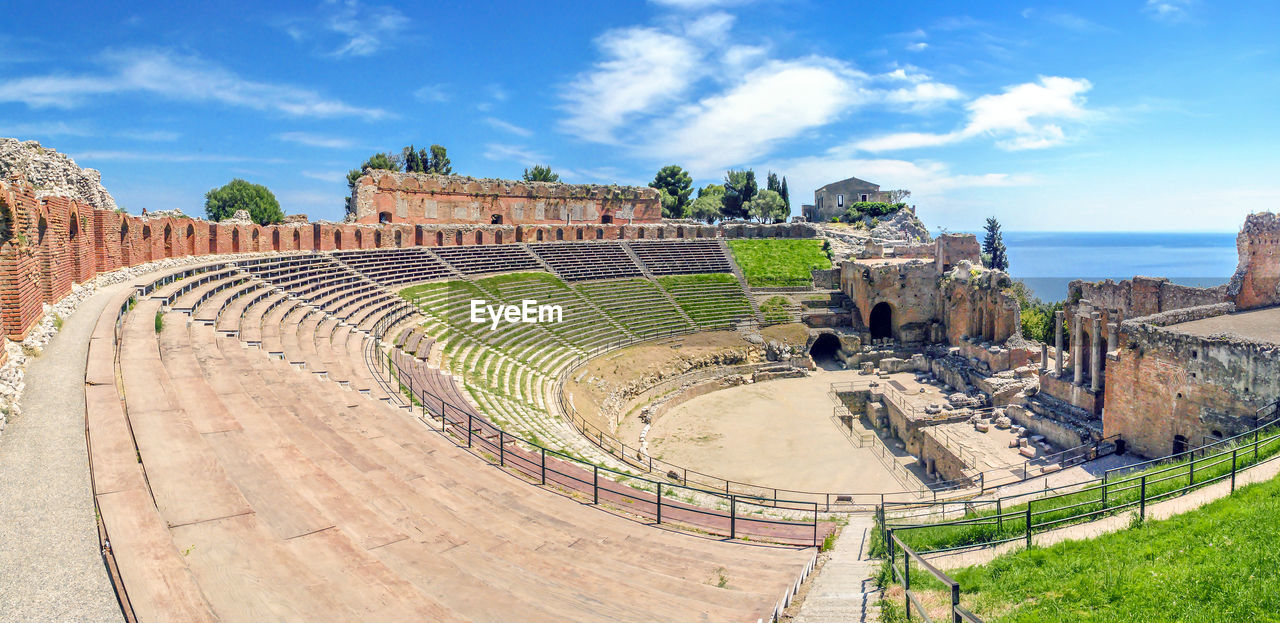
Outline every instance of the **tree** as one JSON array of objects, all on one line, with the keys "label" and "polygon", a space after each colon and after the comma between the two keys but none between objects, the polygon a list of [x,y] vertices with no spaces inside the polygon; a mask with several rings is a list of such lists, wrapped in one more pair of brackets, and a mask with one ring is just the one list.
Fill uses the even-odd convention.
[{"label": "tree", "polygon": [[532,169],[526,168],[523,173],[523,180],[527,182],[559,182],[559,175],[553,172],[549,165],[535,165]]},{"label": "tree", "polygon": [[759,192],[747,205],[748,214],[762,222],[769,223],[784,221],[789,214],[779,192],[767,189]]},{"label": "tree", "polygon": [[784,176],[781,182],[779,193],[782,197],[789,214],[791,209],[791,205],[789,195],[789,191],[786,177]]},{"label": "tree", "polygon": [[692,177],[678,165],[668,165],[660,169],[649,186],[653,188],[666,191],[674,201],[673,212],[682,214],[686,212],[686,208],[689,204],[689,199],[692,192]]},{"label": "tree", "polygon": [[754,171],[750,169],[746,170],[731,170],[727,172],[724,185],[725,191],[722,212],[725,219],[741,219],[750,216],[745,204],[755,196],[757,189]]},{"label": "tree", "polygon": [[698,197],[690,204],[690,214],[691,218],[709,223],[713,223],[722,218],[722,209],[723,191],[716,193],[700,193]]},{"label": "tree", "polygon": [[999,221],[994,217],[988,217],[984,228],[986,232],[981,253],[990,257],[988,267],[1003,271],[1008,269],[1008,259],[1003,241]]},{"label": "tree", "polygon": [[425,150],[416,150],[412,144],[403,149],[404,171],[411,173],[422,173],[426,171],[426,162],[429,157]]},{"label": "tree", "polygon": [[221,221],[231,217],[238,210],[247,210],[253,222],[264,225],[283,222],[284,215],[274,194],[265,186],[248,182],[237,177],[222,187],[210,190],[206,195],[205,211],[208,219],[214,221]]},{"label": "tree", "polygon": [[669,193],[665,188],[658,188],[658,190],[663,217],[672,219],[685,218],[686,215],[684,207],[680,206],[677,198]]},{"label": "tree", "polygon": [[781,185],[780,180],[777,174],[769,170],[766,177],[766,189],[769,190],[780,193],[781,189]]},{"label": "tree", "polygon": [[434,144],[430,146],[430,154],[425,163],[425,173],[441,175],[452,175],[452,170],[451,163],[448,157],[446,148],[440,145]]},{"label": "tree", "polygon": [[903,203],[905,199],[911,196],[911,191],[898,189],[900,190],[894,190],[886,191],[887,199],[887,203],[894,204]]}]

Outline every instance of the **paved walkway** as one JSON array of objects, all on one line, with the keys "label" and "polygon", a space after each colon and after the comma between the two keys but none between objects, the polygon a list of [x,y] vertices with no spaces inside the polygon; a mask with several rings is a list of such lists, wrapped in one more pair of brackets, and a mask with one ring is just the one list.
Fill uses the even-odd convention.
[{"label": "paved walkway", "polygon": [[[1064,541],[1089,539],[1128,528],[1133,515],[1139,513],[1136,509],[1088,523],[1069,526],[1033,535],[1032,540],[1035,545],[1044,546]],[[1146,520],[1159,520],[1197,509],[1213,501],[1231,495],[1231,481],[1221,481],[1178,497],[1146,505]],[[935,565],[944,569],[953,569],[990,562],[999,555],[1015,551],[1023,547],[1022,540],[991,547],[947,553],[924,555]],[[1280,458],[1263,464],[1254,466],[1237,474],[1236,487],[1270,480],[1280,474]]]},{"label": "paved walkway", "polygon": [[873,520],[868,514],[849,515],[850,521],[830,552],[830,557],[818,573],[795,618],[794,623],[842,623],[878,621],[880,616],[878,604],[880,597],[875,578],[880,562],[867,556]]},{"label": "paved walkway", "polygon": [[109,298],[126,285],[116,285],[99,291],[80,305],[41,354],[28,363],[20,417],[11,420],[0,440],[0,619],[7,621],[122,621],[122,616],[99,551],[85,437],[84,377],[89,337]]}]

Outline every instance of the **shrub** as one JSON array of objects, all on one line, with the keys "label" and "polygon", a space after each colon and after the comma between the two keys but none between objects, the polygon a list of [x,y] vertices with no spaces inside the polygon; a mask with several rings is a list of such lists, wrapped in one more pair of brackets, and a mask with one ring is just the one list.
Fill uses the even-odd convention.
[{"label": "shrub", "polygon": [[247,210],[254,222],[263,225],[283,222],[284,215],[274,194],[263,185],[250,183],[242,179],[237,178],[222,187],[210,190],[206,195],[205,209],[207,217],[214,221],[221,221],[231,217],[238,210]]},{"label": "shrub", "polygon": [[159,333],[162,331],[164,323],[163,312],[157,311],[155,315],[154,322],[155,332]]}]

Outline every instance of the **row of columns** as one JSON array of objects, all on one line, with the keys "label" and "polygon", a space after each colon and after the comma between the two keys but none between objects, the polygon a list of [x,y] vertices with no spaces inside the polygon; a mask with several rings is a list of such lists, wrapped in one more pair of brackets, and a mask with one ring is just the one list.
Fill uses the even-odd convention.
[{"label": "row of columns", "polygon": [[[1090,390],[1096,393],[1100,390],[1103,378],[1103,359],[1105,355],[1102,345],[1102,320],[1100,312],[1094,311],[1087,314],[1082,313],[1074,315],[1071,330],[1073,335],[1071,360],[1073,371],[1073,385],[1083,386],[1084,367],[1080,364],[1083,357],[1085,345],[1082,337],[1086,322],[1091,323],[1090,358]],[[1057,376],[1064,379],[1066,373],[1064,357],[1064,328],[1065,312],[1060,310],[1055,312],[1054,323],[1054,334]],[[1116,347],[1118,336],[1118,325],[1114,323],[1107,323],[1107,344],[1112,348]],[[1047,371],[1048,361],[1047,344],[1042,344],[1041,370]]]}]

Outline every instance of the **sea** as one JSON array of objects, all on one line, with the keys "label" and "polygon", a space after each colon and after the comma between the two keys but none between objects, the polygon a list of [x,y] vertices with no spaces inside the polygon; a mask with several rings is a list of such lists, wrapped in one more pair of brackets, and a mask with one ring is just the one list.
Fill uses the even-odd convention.
[{"label": "sea", "polygon": [[1066,299],[1068,282],[1077,279],[1094,281],[1111,278],[1118,281],[1136,276],[1165,277],[1178,284],[1201,287],[1211,287],[1228,282],[1237,265],[1236,233],[1070,232],[1007,231],[1002,233],[1009,257],[1011,276],[1025,282],[1038,298],[1047,303]]}]

